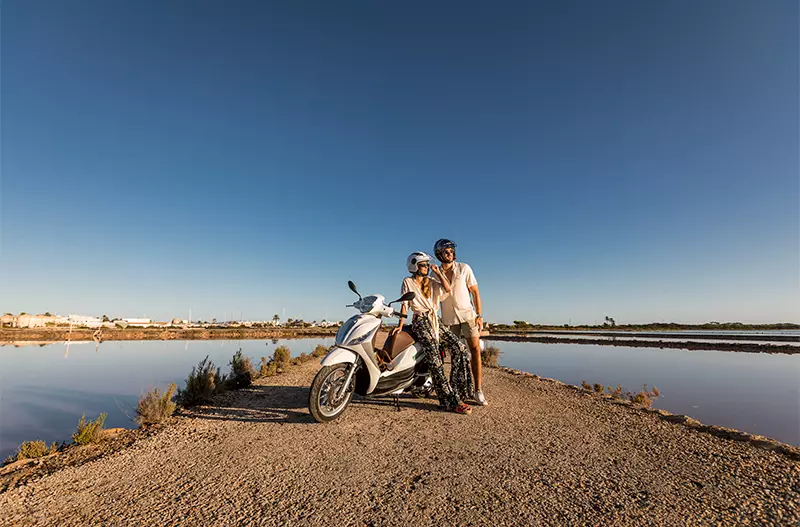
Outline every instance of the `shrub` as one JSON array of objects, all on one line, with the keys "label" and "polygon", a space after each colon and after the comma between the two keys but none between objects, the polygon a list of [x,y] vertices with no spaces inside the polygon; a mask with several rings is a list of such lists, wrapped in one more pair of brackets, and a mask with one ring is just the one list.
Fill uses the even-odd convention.
[{"label": "shrub", "polygon": [[54,442],[48,447],[44,441],[40,440],[35,440],[33,441],[24,441],[19,447],[16,454],[8,457],[4,462],[5,464],[24,459],[33,459],[43,457],[58,451],[58,446],[56,442]]},{"label": "shrub", "polygon": [[598,393],[603,393],[604,389],[603,385],[599,383],[595,383],[593,386],[595,392]]},{"label": "shrub", "polygon": [[288,369],[291,363],[291,353],[289,348],[285,345],[281,345],[276,348],[273,355],[273,362],[275,362],[278,373]]},{"label": "shrub", "polygon": [[581,383],[582,388],[589,391],[593,391],[592,385],[587,382],[588,381],[582,380]]},{"label": "shrub", "polygon": [[261,357],[261,360],[259,369],[260,377],[270,377],[276,375],[277,371],[277,367],[274,361],[267,360],[267,357]]},{"label": "shrub", "polygon": [[302,353],[297,357],[293,359],[292,359],[291,363],[294,365],[300,365],[308,361],[311,357],[308,353]]},{"label": "shrub", "polygon": [[222,375],[219,369],[214,370],[214,363],[206,356],[197,366],[193,367],[191,372],[186,379],[186,385],[184,389],[179,389],[175,400],[181,405],[187,407],[209,401],[212,395],[224,392],[225,388],[226,377]]},{"label": "shrub", "polygon": [[173,382],[169,387],[166,392],[160,394],[157,388],[148,392],[139,399],[134,420],[138,426],[143,426],[160,423],[170,417],[174,412],[176,408],[176,404],[172,400],[176,387]]},{"label": "shrub", "polygon": [[228,384],[230,381],[230,375],[223,375],[221,372],[221,368],[217,368],[214,377],[214,387],[212,393],[214,395],[225,393],[227,390]]},{"label": "shrub", "polygon": [[499,357],[501,353],[499,349],[493,345],[486,345],[481,351],[481,360],[482,364],[488,367],[497,367],[498,365]]},{"label": "shrub", "polygon": [[102,412],[94,421],[87,421],[84,413],[81,418],[77,427],[77,431],[72,436],[73,442],[79,445],[84,445],[99,442],[107,414]]},{"label": "shrub", "polygon": [[329,348],[326,347],[322,345],[317,345],[313,351],[312,350],[311,356],[314,358],[320,358],[325,356],[328,352]]},{"label": "shrub", "polygon": [[623,388],[622,385],[618,385],[617,387],[613,389],[609,385],[607,388],[608,394],[616,398],[621,398],[622,396],[622,392]]},{"label": "shrub", "polygon": [[640,392],[636,394],[627,393],[627,398],[633,402],[633,403],[642,405],[649,408],[652,404],[654,399],[660,396],[661,394],[657,387],[653,386],[653,391],[647,391],[647,385],[645,384]]},{"label": "shrub", "polygon": [[250,360],[248,357],[243,355],[241,348],[234,354],[230,363],[231,369],[230,379],[228,381],[228,385],[233,389],[246,387],[250,385],[256,373]]}]

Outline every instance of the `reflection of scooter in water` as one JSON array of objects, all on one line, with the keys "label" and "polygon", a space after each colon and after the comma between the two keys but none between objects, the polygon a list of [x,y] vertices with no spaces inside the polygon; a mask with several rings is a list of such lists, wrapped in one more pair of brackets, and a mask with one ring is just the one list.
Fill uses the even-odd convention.
[{"label": "reflection of scooter in water", "polygon": [[421,346],[415,343],[410,333],[404,330],[385,343],[382,350],[376,344],[382,316],[402,316],[389,306],[393,303],[412,300],[416,293],[409,292],[387,305],[382,295],[372,295],[362,298],[353,282],[348,282],[350,289],[359,296],[359,300],[347,307],[354,307],[361,312],[347,320],[337,332],[335,345],[321,361],[322,367],[312,382],[309,398],[309,410],[316,421],[323,422],[334,420],[342,414],[352,399],[354,393],[364,396],[397,395],[405,392],[428,395],[432,390],[432,382]]}]

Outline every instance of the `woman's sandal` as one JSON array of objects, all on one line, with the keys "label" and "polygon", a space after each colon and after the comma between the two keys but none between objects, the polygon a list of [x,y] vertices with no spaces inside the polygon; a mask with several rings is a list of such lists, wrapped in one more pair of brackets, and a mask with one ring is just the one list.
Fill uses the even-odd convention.
[{"label": "woman's sandal", "polygon": [[470,415],[472,412],[472,410],[470,406],[464,403],[459,403],[459,405],[454,408],[453,412],[460,414],[466,415]]}]

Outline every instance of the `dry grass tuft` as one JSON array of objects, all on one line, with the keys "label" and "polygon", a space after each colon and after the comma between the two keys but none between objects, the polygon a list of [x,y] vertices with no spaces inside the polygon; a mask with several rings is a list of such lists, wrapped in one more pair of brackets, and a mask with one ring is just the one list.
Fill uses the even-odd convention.
[{"label": "dry grass tuft", "polygon": [[25,459],[34,459],[46,456],[57,452],[59,448],[57,443],[55,441],[48,447],[44,441],[40,440],[35,440],[33,441],[26,441],[21,444],[15,454],[5,459],[3,464],[6,464]]},{"label": "dry grass tuft", "polygon": [[274,361],[270,361],[267,357],[261,357],[261,360],[259,370],[260,377],[269,377],[273,376],[277,374],[277,366]]},{"label": "dry grass tuft", "polygon": [[501,352],[497,346],[491,345],[486,345],[481,351],[481,361],[482,365],[489,367],[497,367],[499,363],[499,357]]},{"label": "dry grass tuft", "polygon": [[87,421],[84,413],[81,418],[77,427],[77,431],[72,436],[73,441],[75,444],[82,445],[90,444],[99,442],[103,428],[107,415],[106,413],[101,413],[98,418],[92,421]]},{"label": "dry grass tuft", "polygon": [[322,345],[317,345],[313,351],[312,350],[311,356],[314,358],[321,358],[325,356],[328,352],[329,348]]},{"label": "dry grass tuft", "polygon": [[175,383],[172,383],[164,393],[160,393],[157,388],[149,391],[139,399],[134,420],[138,426],[145,426],[159,423],[169,418],[174,413],[176,406],[172,399],[176,389]]},{"label": "dry grass tuft", "polygon": [[[661,392],[654,386],[652,391],[647,391],[647,385],[644,385],[641,391],[637,393],[625,392],[623,396],[623,389],[622,385],[617,385],[614,389],[610,386],[605,387],[605,392],[613,397],[617,399],[626,399],[634,403],[647,407],[651,406],[654,399],[660,396]],[[604,394],[604,388],[602,384],[598,383],[592,385],[584,380],[581,383],[582,388],[589,391],[592,391],[597,394]]]}]

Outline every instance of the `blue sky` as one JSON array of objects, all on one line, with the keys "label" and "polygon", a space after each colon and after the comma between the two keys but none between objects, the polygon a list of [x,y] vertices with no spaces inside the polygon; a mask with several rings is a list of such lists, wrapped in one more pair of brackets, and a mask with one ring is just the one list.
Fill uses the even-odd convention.
[{"label": "blue sky", "polygon": [[458,241],[458,257],[474,266],[489,321],[526,320],[543,323],[595,323],[608,314],[619,322],[800,321],[800,228],[798,174],[798,3],[790,1],[618,2],[192,2],[4,1],[2,8],[0,238],[0,310],[129,316],[222,318],[233,311],[253,320],[279,314],[309,320],[350,316],[348,278],[364,291],[398,295],[407,255],[445,237]]}]

